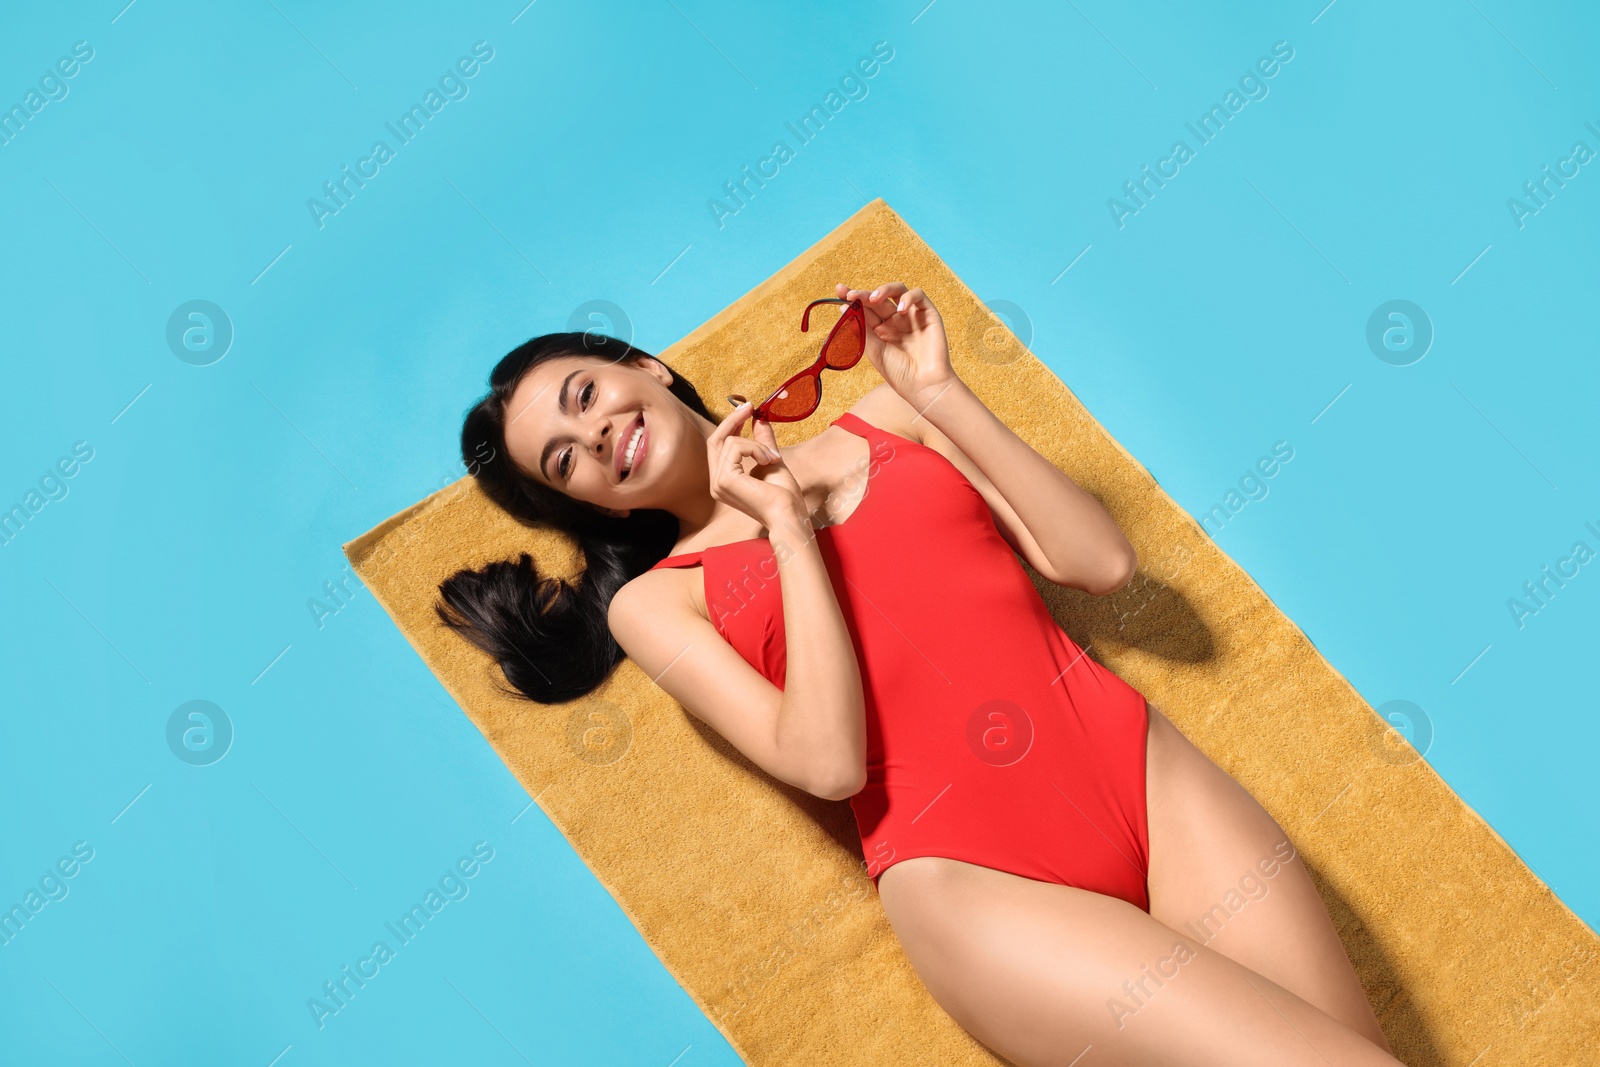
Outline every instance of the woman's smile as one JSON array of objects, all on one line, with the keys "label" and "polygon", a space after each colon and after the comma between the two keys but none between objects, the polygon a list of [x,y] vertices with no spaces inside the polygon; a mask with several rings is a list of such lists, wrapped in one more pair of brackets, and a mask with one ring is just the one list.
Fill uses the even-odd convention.
[{"label": "woman's smile", "polygon": [[642,411],[637,422],[630,425],[630,436],[623,441],[618,453],[620,480],[625,480],[633,476],[642,466],[645,460],[649,439],[649,434]]}]

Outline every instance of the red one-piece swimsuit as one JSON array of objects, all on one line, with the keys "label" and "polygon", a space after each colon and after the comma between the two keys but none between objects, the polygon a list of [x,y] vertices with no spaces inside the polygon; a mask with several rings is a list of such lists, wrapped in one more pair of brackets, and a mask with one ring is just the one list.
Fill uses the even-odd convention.
[{"label": "red one-piece swimsuit", "polygon": [[[831,422],[869,442],[867,492],[843,522],[816,530],[818,543],[854,647],[863,684],[867,748],[867,784],[850,799],[873,884],[890,865],[916,856],[941,856],[1117,897],[1149,912],[1146,771],[1147,703],[1138,691],[1084,653],[1053,618],[976,488],[940,453],[846,413]],[[763,536],[666,558],[657,567],[701,565],[711,622],[743,658],[781,689],[786,675],[783,608],[776,557]]]}]

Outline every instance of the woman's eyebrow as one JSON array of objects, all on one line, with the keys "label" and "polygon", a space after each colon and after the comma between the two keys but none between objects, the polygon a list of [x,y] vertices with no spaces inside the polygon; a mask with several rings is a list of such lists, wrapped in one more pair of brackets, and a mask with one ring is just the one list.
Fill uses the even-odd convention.
[{"label": "woman's eyebrow", "polygon": [[[559,413],[566,414],[569,386],[573,378],[582,372],[583,368],[572,370],[563,380],[558,393],[557,405]],[[539,462],[539,469],[548,481],[555,481],[549,475],[546,467],[547,459],[556,446],[556,438],[551,438],[544,446],[541,452]]]}]

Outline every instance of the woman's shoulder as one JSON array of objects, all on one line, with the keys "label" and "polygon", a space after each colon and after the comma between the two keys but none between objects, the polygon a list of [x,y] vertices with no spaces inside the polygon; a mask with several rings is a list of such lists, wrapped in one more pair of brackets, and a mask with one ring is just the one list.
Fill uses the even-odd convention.
[{"label": "woman's shoulder", "polygon": [[903,398],[886,382],[882,382],[872,388],[849,408],[848,412],[878,429],[922,444],[920,429],[924,424],[915,408]]},{"label": "woman's shoulder", "polygon": [[675,613],[687,610],[704,617],[708,615],[704,604],[700,561],[696,561],[696,566],[653,568],[645,571],[624,583],[613,595],[607,607],[608,622],[615,635],[619,622],[631,617],[665,621]]}]

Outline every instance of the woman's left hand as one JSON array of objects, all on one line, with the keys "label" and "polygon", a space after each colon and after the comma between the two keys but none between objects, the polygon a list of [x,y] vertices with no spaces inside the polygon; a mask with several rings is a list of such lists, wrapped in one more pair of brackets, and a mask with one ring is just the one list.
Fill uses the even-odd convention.
[{"label": "woman's left hand", "polygon": [[845,300],[861,300],[866,324],[865,355],[895,391],[920,411],[958,379],[952,366],[942,319],[922,289],[909,289],[901,282],[890,282],[870,291],[854,290],[841,283],[836,286],[836,295]]}]

